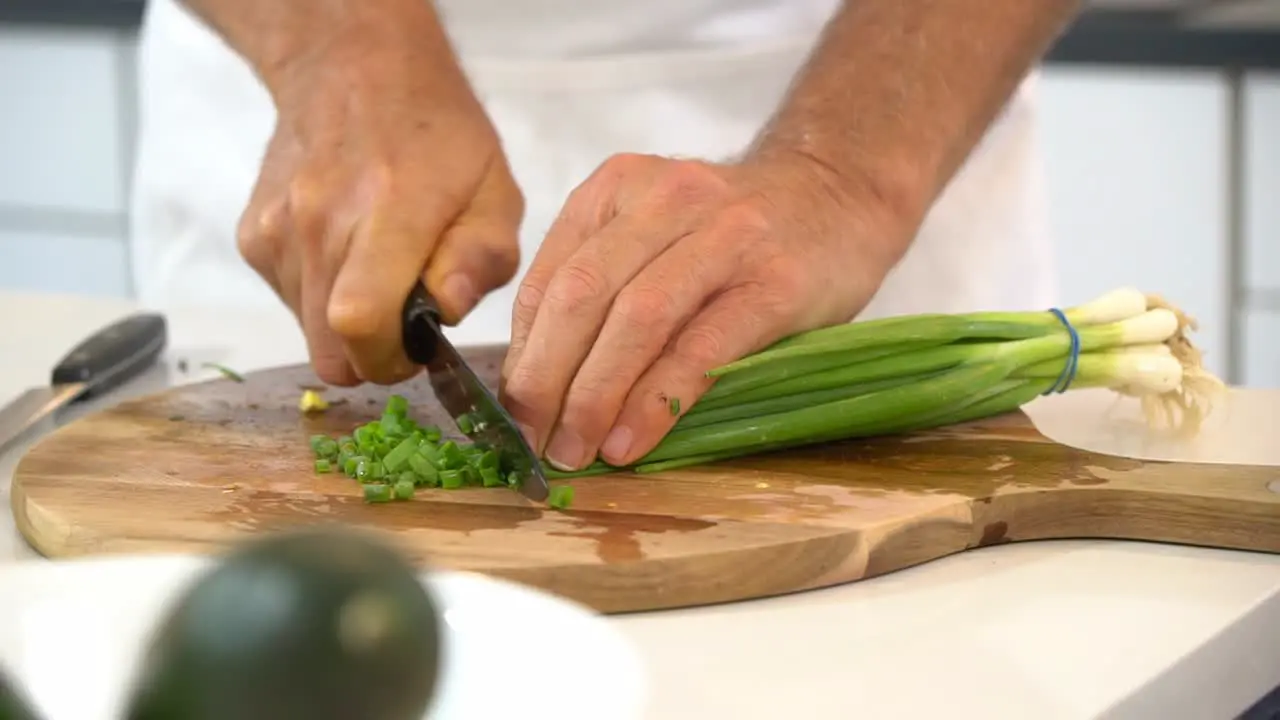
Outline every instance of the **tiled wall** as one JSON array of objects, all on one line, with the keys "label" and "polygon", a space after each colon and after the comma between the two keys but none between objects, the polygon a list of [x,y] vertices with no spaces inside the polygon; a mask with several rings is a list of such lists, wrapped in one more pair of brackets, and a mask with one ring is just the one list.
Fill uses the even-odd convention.
[{"label": "tiled wall", "polygon": [[[1164,292],[1202,320],[1201,341],[1215,370],[1225,373],[1232,288],[1227,286],[1227,84],[1214,72],[1052,66],[1043,77],[1043,131],[1053,223],[1066,302],[1077,302],[1123,284]],[[134,37],[128,32],[0,27],[0,287],[123,296],[131,295],[125,240],[129,163],[133,145]],[[1280,387],[1280,113],[1280,74],[1256,73],[1247,79],[1247,271],[1242,281],[1241,383]]]}]

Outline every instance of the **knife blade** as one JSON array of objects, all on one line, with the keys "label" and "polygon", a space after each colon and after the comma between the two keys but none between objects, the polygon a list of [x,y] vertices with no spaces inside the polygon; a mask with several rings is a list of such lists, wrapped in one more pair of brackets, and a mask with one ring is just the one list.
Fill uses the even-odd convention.
[{"label": "knife blade", "polygon": [[53,368],[49,386],[28,389],[0,410],[0,453],[41,422],[69,404],[98,396],[135,377],[151,365],[164,349],[167,342],[167,324],[164,316],[154,313],[136,313],[101,328],[72,348]]},{"label": "knife blade", "polygon": [[402,317],[403,347],[411,361],[426,368],[430,382],[438,400],[456,423],[461,416],[467,415],[474,419],[473,430],[469,435],[473,441],[497,452],[504,473],[515,473],[520,480],[519,489],[524,496],[538,502],[546,501],[550,489],[540,462],[511,417],[444,335],[440,325],[439,306],[420,280],[406,299]]}]

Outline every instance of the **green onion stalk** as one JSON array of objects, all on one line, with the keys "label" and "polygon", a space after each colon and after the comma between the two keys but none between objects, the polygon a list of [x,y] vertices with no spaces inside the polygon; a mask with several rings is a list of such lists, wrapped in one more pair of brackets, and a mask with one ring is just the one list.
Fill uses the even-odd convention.
[{"label": "green onion stalk", "polygon": [[[1064,321],[1049,311],[909,315],[836,325],[788,337],[765,349],[707,373],[717,381],[677,422],[656,448],[624,469],[597,462],[578,475],[628,471],[651,473],[777,450],[836,441],[921,431],[1007,413],[1060,388],[1073,341]],[[1185,432],[1195,432],[1225,386],[1204,368],[1200,353],[1186,336],[1196,322],[1159,297],[1123,287],[1062,313],[1079,337],[1079,354],[1069,389],[1104,388],[1139,399],[1149,423],[1166,422]]]}]

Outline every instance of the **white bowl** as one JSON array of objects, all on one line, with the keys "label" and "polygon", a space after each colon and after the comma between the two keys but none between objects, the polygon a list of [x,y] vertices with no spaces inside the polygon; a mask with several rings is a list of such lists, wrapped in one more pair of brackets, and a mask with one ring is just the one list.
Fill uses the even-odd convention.
[{"label": "white bowl", "polygon": [[[637,653],[605,619],[585,608],[531,588],[469,573],[431,573],[422,578],[441,603],[444,619],[443,674],[429,720],[475,720],[509,717],[573,720],[631,719],[643,716],[646,675]],[[0,566],[0,663],[25,689],[47,720],[115,720],[120,717],[147,639],[177,593],[212,561],[208,558],[182,555],[144,555],[61,561],[33,561]]]}]

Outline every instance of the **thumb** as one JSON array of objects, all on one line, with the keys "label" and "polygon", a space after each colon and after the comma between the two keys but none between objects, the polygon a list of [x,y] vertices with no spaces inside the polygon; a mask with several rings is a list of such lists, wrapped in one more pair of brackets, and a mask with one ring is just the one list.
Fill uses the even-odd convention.
[{"label": "thumb", "polygon": [[440,304],[445,323],[455,325],[473,309],[485,295],[505,285],[513,279],[519,266],[520,254],[518,234],[524,211],[524,199],[503,164],[489,171],[469,206],[446,231],[435,248],[424,276],[425,283]]}]

